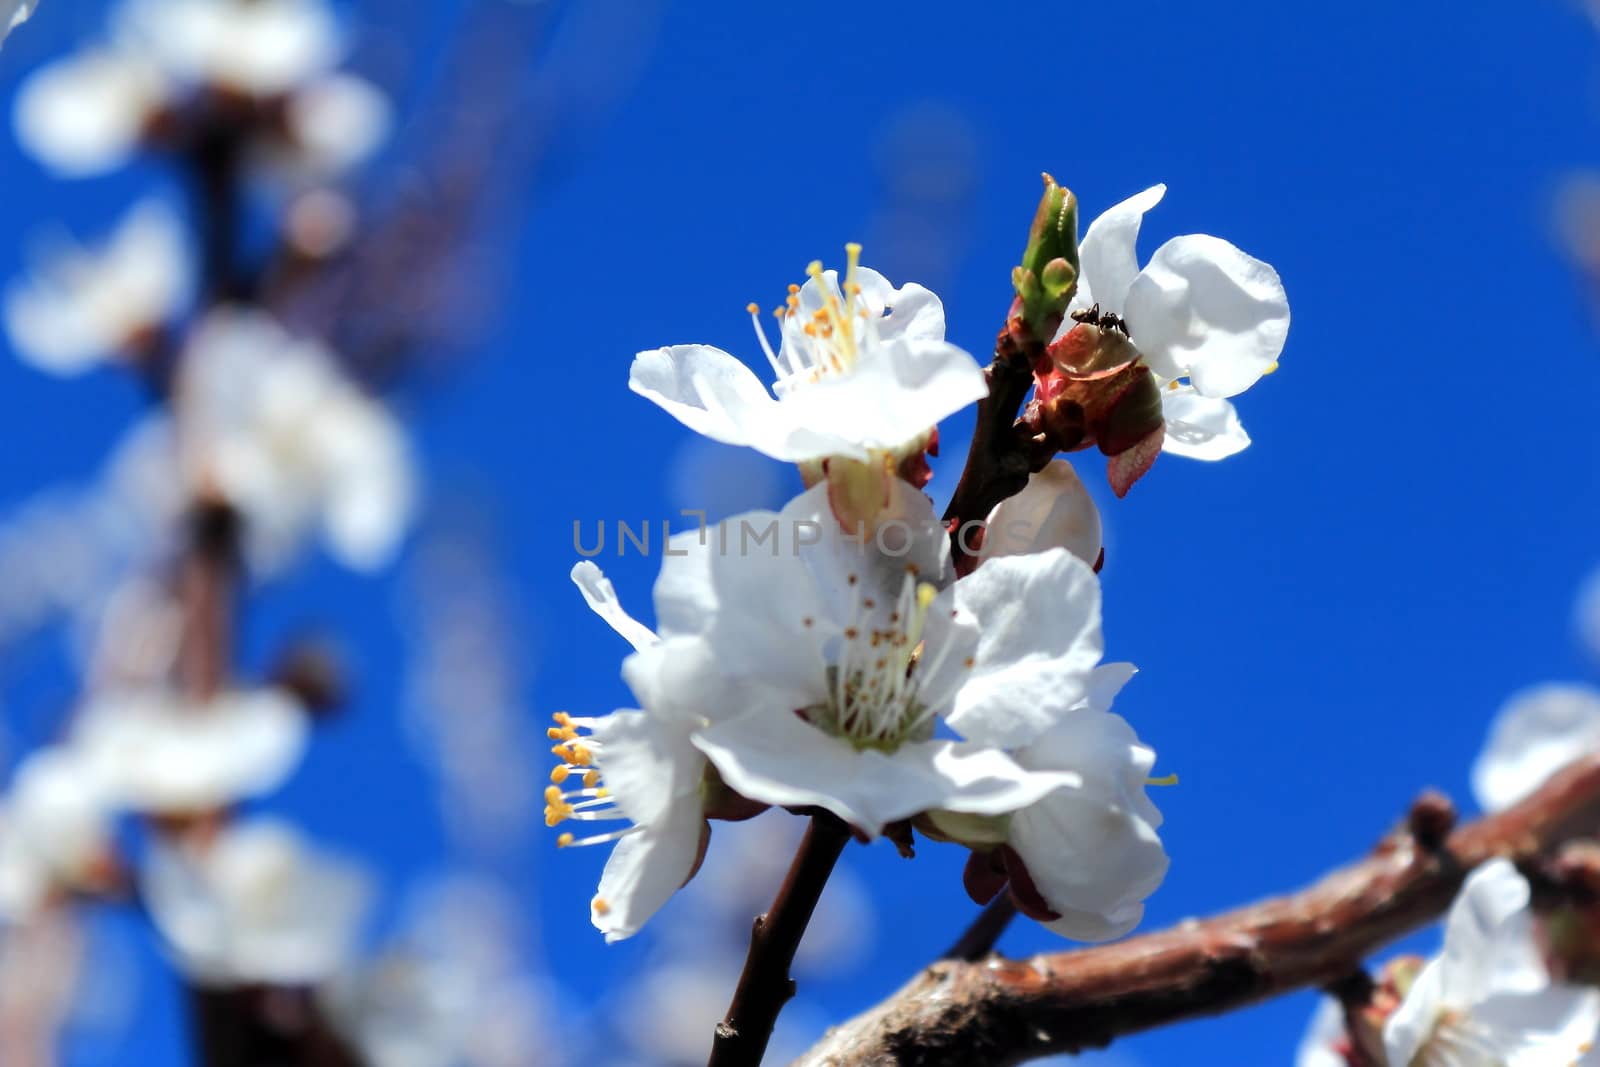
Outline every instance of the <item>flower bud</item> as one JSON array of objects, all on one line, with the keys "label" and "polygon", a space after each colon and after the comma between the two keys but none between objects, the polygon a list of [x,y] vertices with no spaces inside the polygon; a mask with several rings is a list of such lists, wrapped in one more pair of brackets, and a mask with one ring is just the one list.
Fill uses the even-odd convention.
[{"label": "flower bud", "polygon": [[1126,334],[1114,328],[1083,321],[1052,344],[1035,372],[1037,392],[1024,417],[1029,429],[1056,451],[1072,451],[1093,446],[1112,459],[1107,474],[1119,498],[1155,462],[1165,433],[1159,384]]},{"label": "flower bud", "polygon": [[1034,337],[1043,343],[1053,336],[1076,289],[1079,270],[1076,197],[1045,173],[1045,187],[1032,224],[1021,264],[1013,270],[1013,285],[1018,299],[1013,308],[1013,317],[1020,317]]}]

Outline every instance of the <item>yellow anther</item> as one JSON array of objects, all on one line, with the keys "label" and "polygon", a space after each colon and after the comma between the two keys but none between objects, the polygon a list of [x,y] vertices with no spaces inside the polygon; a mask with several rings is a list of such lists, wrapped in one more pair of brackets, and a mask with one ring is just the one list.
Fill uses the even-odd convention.
[{"label": "yellow anther", "polygon": [[1174,380],[1168,384],[1167,388],[1172,391],[1177,391],[1180,387],[1180,381]]},{"label": "yellow anther", "polygon": [[1264,375],[1269,375],[1278,371],[1279,367],[1279,363],[1275,360],[1261,373]]},{"label": "yellow anther", "polygon": [[588,770],[583,777],[583,783],[586,788],[592,788],[596,787],[601,779],[600,771],[596,770]]},{"label": "yellow anther", "polygon": [[547,729],[547,737],[552,740],[560,741],[565,739],[566,735],[564,729],[553,727]]},{"label": "yellow anther", "polygon": [[1174,786],[1180,783],[1178,774],[1174,773],[1158,778],[1151,777],[1146,779],[1146,785],[1151,786]]},{"label": "yellow anther", "polygon": [[547,827],[552,828],[559,824],[564,819],[563,815],[548,808],[545,813],[545,822]]},{"label": "yellow anther", "polygon": [[597,896],[592,901],[592,910],[598,915],[603,917],[609,914],[611,910],[609,903],[603,898]]},{"label": "yellow anther", "polygon": [[749,314],[754,315],[759,314],[759,308],[758,304],[754,302],[749,302],[746,309]]},{"label": "yellow anther", "polygon": [[572,725],[572,719],[570,714],[564,711],[559,711],[554,713],[552,717],[560,726],[570,728]]},{"label": "yellow anther", "polygon": [[918,609],[925,612],[937,595],[937,589],[930,583],[921,583],[917,589],[917,603]]},{"label": "yellow anther", "polygon": [[561,789],[555,785],[550,785],[544,792],[544,799],[547,805],[552,808],[558,808],[563,806],[563,795]]},{"label": "yellow anther", "polygon": [[611,795],[608,789],[601,787],[596,790],[595,794],[596,798],[603,798],[608,797]]},{"label": "yellow anther", "polygon": [[564,848],[572,845],[575,839],[573,834],[569,832],[565,832],[558,836],[557,841],[558,847]]},{"label": "yellow anther", "polygon": [[823,266],[821,260],[814,260],[806,267],[806,274],[812,278],[819,278],[823,272]]},{"label": "yellow anther", "polygon": [[790,283],[787,287],[787,292],[792,295],[799,293],[801,287],[797,284]]},{"label": "yellow anther", "polygon": [[550,776],[551,782],[558,785],[564,782],[570,776],[570,768],[565,765],[559,765],[552,769]]}]

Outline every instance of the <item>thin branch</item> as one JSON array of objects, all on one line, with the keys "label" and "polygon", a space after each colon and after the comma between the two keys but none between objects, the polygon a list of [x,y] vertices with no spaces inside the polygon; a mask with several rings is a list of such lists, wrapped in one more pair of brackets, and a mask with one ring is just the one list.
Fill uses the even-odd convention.
[{"label": "thin branch", "polygon": [[995,505],[1025,488],[1030,472],[1030,458],[1015,430],[1015,422],[1022,404],[1033,385],[1032,353],[1024,350],[1009,325],[998,337],[993,361],[984,371],[990,394],[978,402],[975,428],[965,464],[943,519],[951,526],[954,549],[959,556],[972,544],[971,538],[962,534],[963,524],[985,520]]},{"label": "thin branch", "polygon": [[992,953],[998,940],[1018,913],[1014,899],[1009,892],[1000,892],[980,913],[958,939],[940,958],[946,960],[977,962]]},{"label": "thin branch", "polygon": [[1299,989],[1327,985],[1357,970],[1364,959],[1388,943],[1434,920],[1447,909],[1469,871],[1497,855],[1522,863],[1543,859],[1567,842],[1600,832],[1600,754],[1577,761],[1517,806],[1437,836],[1434,849],[1427,839],[1441,828],[1437,794],[1419,800],[1407,827],[1393,833],[1370,855],[1300,892],[1112,945],[1015,961],[996,958],[980,963],[942,962],[932,965],[890,999],[835,1029],[794,1067],[863,1067],[979,1063],[1005,1066],[1040,1056],[1105,1046],[1116,1038],[1172,1023],[1222,1013]]},{"label": "thin branch", "polygon": [[749,953],[725,1019],[717,1027],[708,1067],[758,1067],[783,1006],[795,995],[795,984],[788,971],[829,876],[851,835],[847,827],[829,814],[814,815],[770,910],[755,920]]}]

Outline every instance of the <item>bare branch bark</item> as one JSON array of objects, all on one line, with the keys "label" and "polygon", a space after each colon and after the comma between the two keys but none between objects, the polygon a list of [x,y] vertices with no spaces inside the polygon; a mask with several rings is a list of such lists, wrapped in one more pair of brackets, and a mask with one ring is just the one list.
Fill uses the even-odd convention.
[{"label": "bare branch bark", "polygon": [[1299,989],[1326,985],[1356,971],[1368,955],[1444,913],[1470,870],[1496,855],[1524,863],[1543,858],[1570,840],[1600,833],[1600,754],[1575,762],[1519,805],[1448,832],[1437,793],[1418,801],[1405,827],[1388,836],[1370,856],[1332,873],[1306,890],[1119,943],[1015,961],[996,957],[975,964],[944,960],[931,966],[885,1002],[833,1030],[794,1067],[863,1067],[956,1064],[1008,1065],[1045,1055],[1105,1046],[1116,1038],[1188,1019],[1219,1014]]}]

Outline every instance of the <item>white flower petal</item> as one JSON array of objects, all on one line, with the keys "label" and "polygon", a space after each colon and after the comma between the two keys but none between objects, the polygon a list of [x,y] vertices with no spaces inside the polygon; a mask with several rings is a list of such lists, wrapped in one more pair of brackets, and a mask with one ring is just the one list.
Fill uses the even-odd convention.
[{"label": "white flower petal", "polygon": [[[1139,271],[1136,246],[1143,216],[1163,199],[1167,186],[1158,184],[1117,204],[1102,214],[1089,226],[1079,245],[1080,281],[1071,306],[1076,311],[1098,302],[1102,311],[1124,316],[1128,294]],[[1069,316],[1063,323],[1058,338],[1074,325]]]},{"label": "white flower petal", "polygon": [[114,30],[121,45],[132,53],[149,52],[175,75],[190,81],[209,83],[260,96],[275,96],[330,68],[338,59],[340,48],[339,31],[330,9],[320,0],[130,0],[119,11]]},{"label": "white flower petal", "polygon": [[661,406],[690,429],[723,443],[752,447],[778,460],[796,462],[836,454],[866,456],[847,442],[830,439],[795,421],[792,411],[773,398],[752,371],[734,356],[707,345],[681,345],[638,353],[630,370],[629,389]]},{"label": "white flower petal", "polygon": [[1515,695],[1496,718],[1487,744],[1472,768],[1472,787],[1479,804],[1486,811],[1499,811],[1516,804],[1542,785],[1553,774],[1578,758],[1600,751],[1600,690],[1577,684],[1549,684]]},{"label": "white flower petal", "polygon": [[1530,890],[1526,881],[1507,859],[1494,859],[1475,869],[1463,886],[1447,917],[1441,975],[1441,994],[1447,1006],[1464,1007],[1485,999],[1491,992],[1534,992],[1549,982],[1532,935],[1532,919],[1529,907]]},{"label": "white flower petal", "polygon": [[1391,1063],[1410,1065],[1433,1033],[1441,1014],[1448,1006],[1444,999],[1443,974],[1443,960],[1437,958],[1428,962],[1414,980],[1403,1001],[1384,1024],[1383,1037],[1386,1056]]},{"label": "white flower petal", "polygon": [[1582,1055],[1593,1049],[1600,1024],[1600,990],[1589,987],[1553,984],[1532,993],[1506,993],[1493,996],[1476,1005],[1472,1012],[1472,1019],[1499,1055],[1497,1062],[1512,1067],[1544,1067],[1551,1064],[1576,1067]]},{"label": "white flower petal", "polygon": [[78,177],[104,173],[125,163],[142,137],[147,124],[171,91],[163,74],[141,54],[100,49],[84,52],[46,66],[28,78],[17,94],[13,119],[19,141],[39,160],[66,177]]},{"label": "white flower petal", "polygon": [[[1129,932],[1142,916],[1142,901],[1160,886],[1169,864],[1158,834],[1162,816],[1145,794],[1146,779],[1155,757],[1120,716],[1084,706],[1069,713],[1045,735],[1017,752],[1017,762],[1029,770],[1071,772],[1081,780],[1077,786],[1060,788],[1012,817],[1009,839],[1046,902],[1063,917],[1050,928],[1079,940],[1105,940]],[[1111,683],[1124,672],[1114,670],[1103,677]]]},{"label": "white flower petal", "polygon": [[1059,547],[1040,554],[994,558],[955,584],[956,609],[975,618],[980,635],[975,663],[946,721],[968,740],[1003,746],[1024,744],[1040,734],[1086,694],[1089,674],[1102,656],[1099,583],[1090,566]]},{"label": "white flower petal", "polygon": [[1165,426],[1163,451],[1199,460],[1216,461],[1238,453],[1250,445],[1250,438],[1243,428],[1233,404],[1227,399],[1202,396],[1190,385],[1173,385],[1161,388],[1162,410]]},{"label": "white flower petal", "polygon": [[989,515],[979,557],[980,562],[997,557],[1041,552],[1053,547],[1063,547],[1091,566],[1098,561],[1102,546],[1102,529],[1098,509],[1069,461],[1060,457],[1052,461],[1041,471],[1031,475],[1025,489],[997,505]]},{"label": "white flower petal", "polygon": [[862,352],[855,367],[792,390],[782,402],[797,426],[809,427],[829,440],[851,442],[852,448],[833,446],[827,451],[800,458],[823,458],[829,454],[866,458],[865,450],[896,451],[927,433],[937,423],[988,395],[988,386],[981,367],[967,351],[943,341],[910,342],[904,339],[879,344]]},{"label": "white flower petal", "polygon": [[1130,288],[1125,313],[1134,341],[1155,373],[1168,380],[1188,376],[1200,395],[1228,398],[1246,390],[1274,365],[1283,348],[1291,319],[1286,294],[1275,269],[1225,241],[1205,234],[1175,237],[1160,247]]},{"label": "white flower petal", "polygon": [[1001,752],[942,741],[910,742],[891,752],[857,748],[842,738],[828,736],[783,707],[766,707],[717,723],[695,736],[694,743],[709,757],[729,786],[745,796],[777,806],[822,806],[868,835],[878,835],[886,824],[935,808],[990,814],[1013,810],[1062,783],[1063,775],[1029,775]]},{"label": "white flower petal", "polygon": [[117,803],[133,810],[154,813],[189,813],[215,810],[277,788],[299,764],[308,740],[308,717],[293,699],[279,689],[224,693],[206,704],[194,705],[173,694],[156,691],[112,696],[90,707],[75,725],[74,742]]},{"label": "white flower petal", "polygon": [[622,607],[612,584],[592,561],[584,560],[575,565],[570,575],[590,608],[637,651],[658,643],[659,639],[655,633],[629,615]]},{"label": "white flower petal", "polygon": [[25,284],[14,284],[5,292],[5,323],[19,354],[41,370],[60,375],[76,375],[87,371],[146,331],[160,326],[177,311],[188,292],[190,265],[184,230],[171,207],[151,199],[131,209],[102,248],[63,247],[44,260]]},{"label": "white flower petal", "polygon": [[606,863],[595,900],[591,902],[591,920],[610,943],[632,936],[683,885],[693,871],[706,825],[697,802],[674,805],[663,819],[619,839]]},{"label": "white flower petal", "polygon": [[688,733],[649,711],[620,710],[595,722],[592,732],[596,752],[595,765],[599,768],[605,786],[629,820],[636,825],[651,825],[667,817],[672,807],[691,797],[696,805],[706,760],[690,742]]},{"label": "white flower petal", "polygon": [[1307,1031],[1296,1053],[1295,1067],[1348,1067],[1348,1060],[1335,1046],[1347,1040],[1343,1007],[1334,998],[1325,996],[1318,999],[1318,1005]]}]

